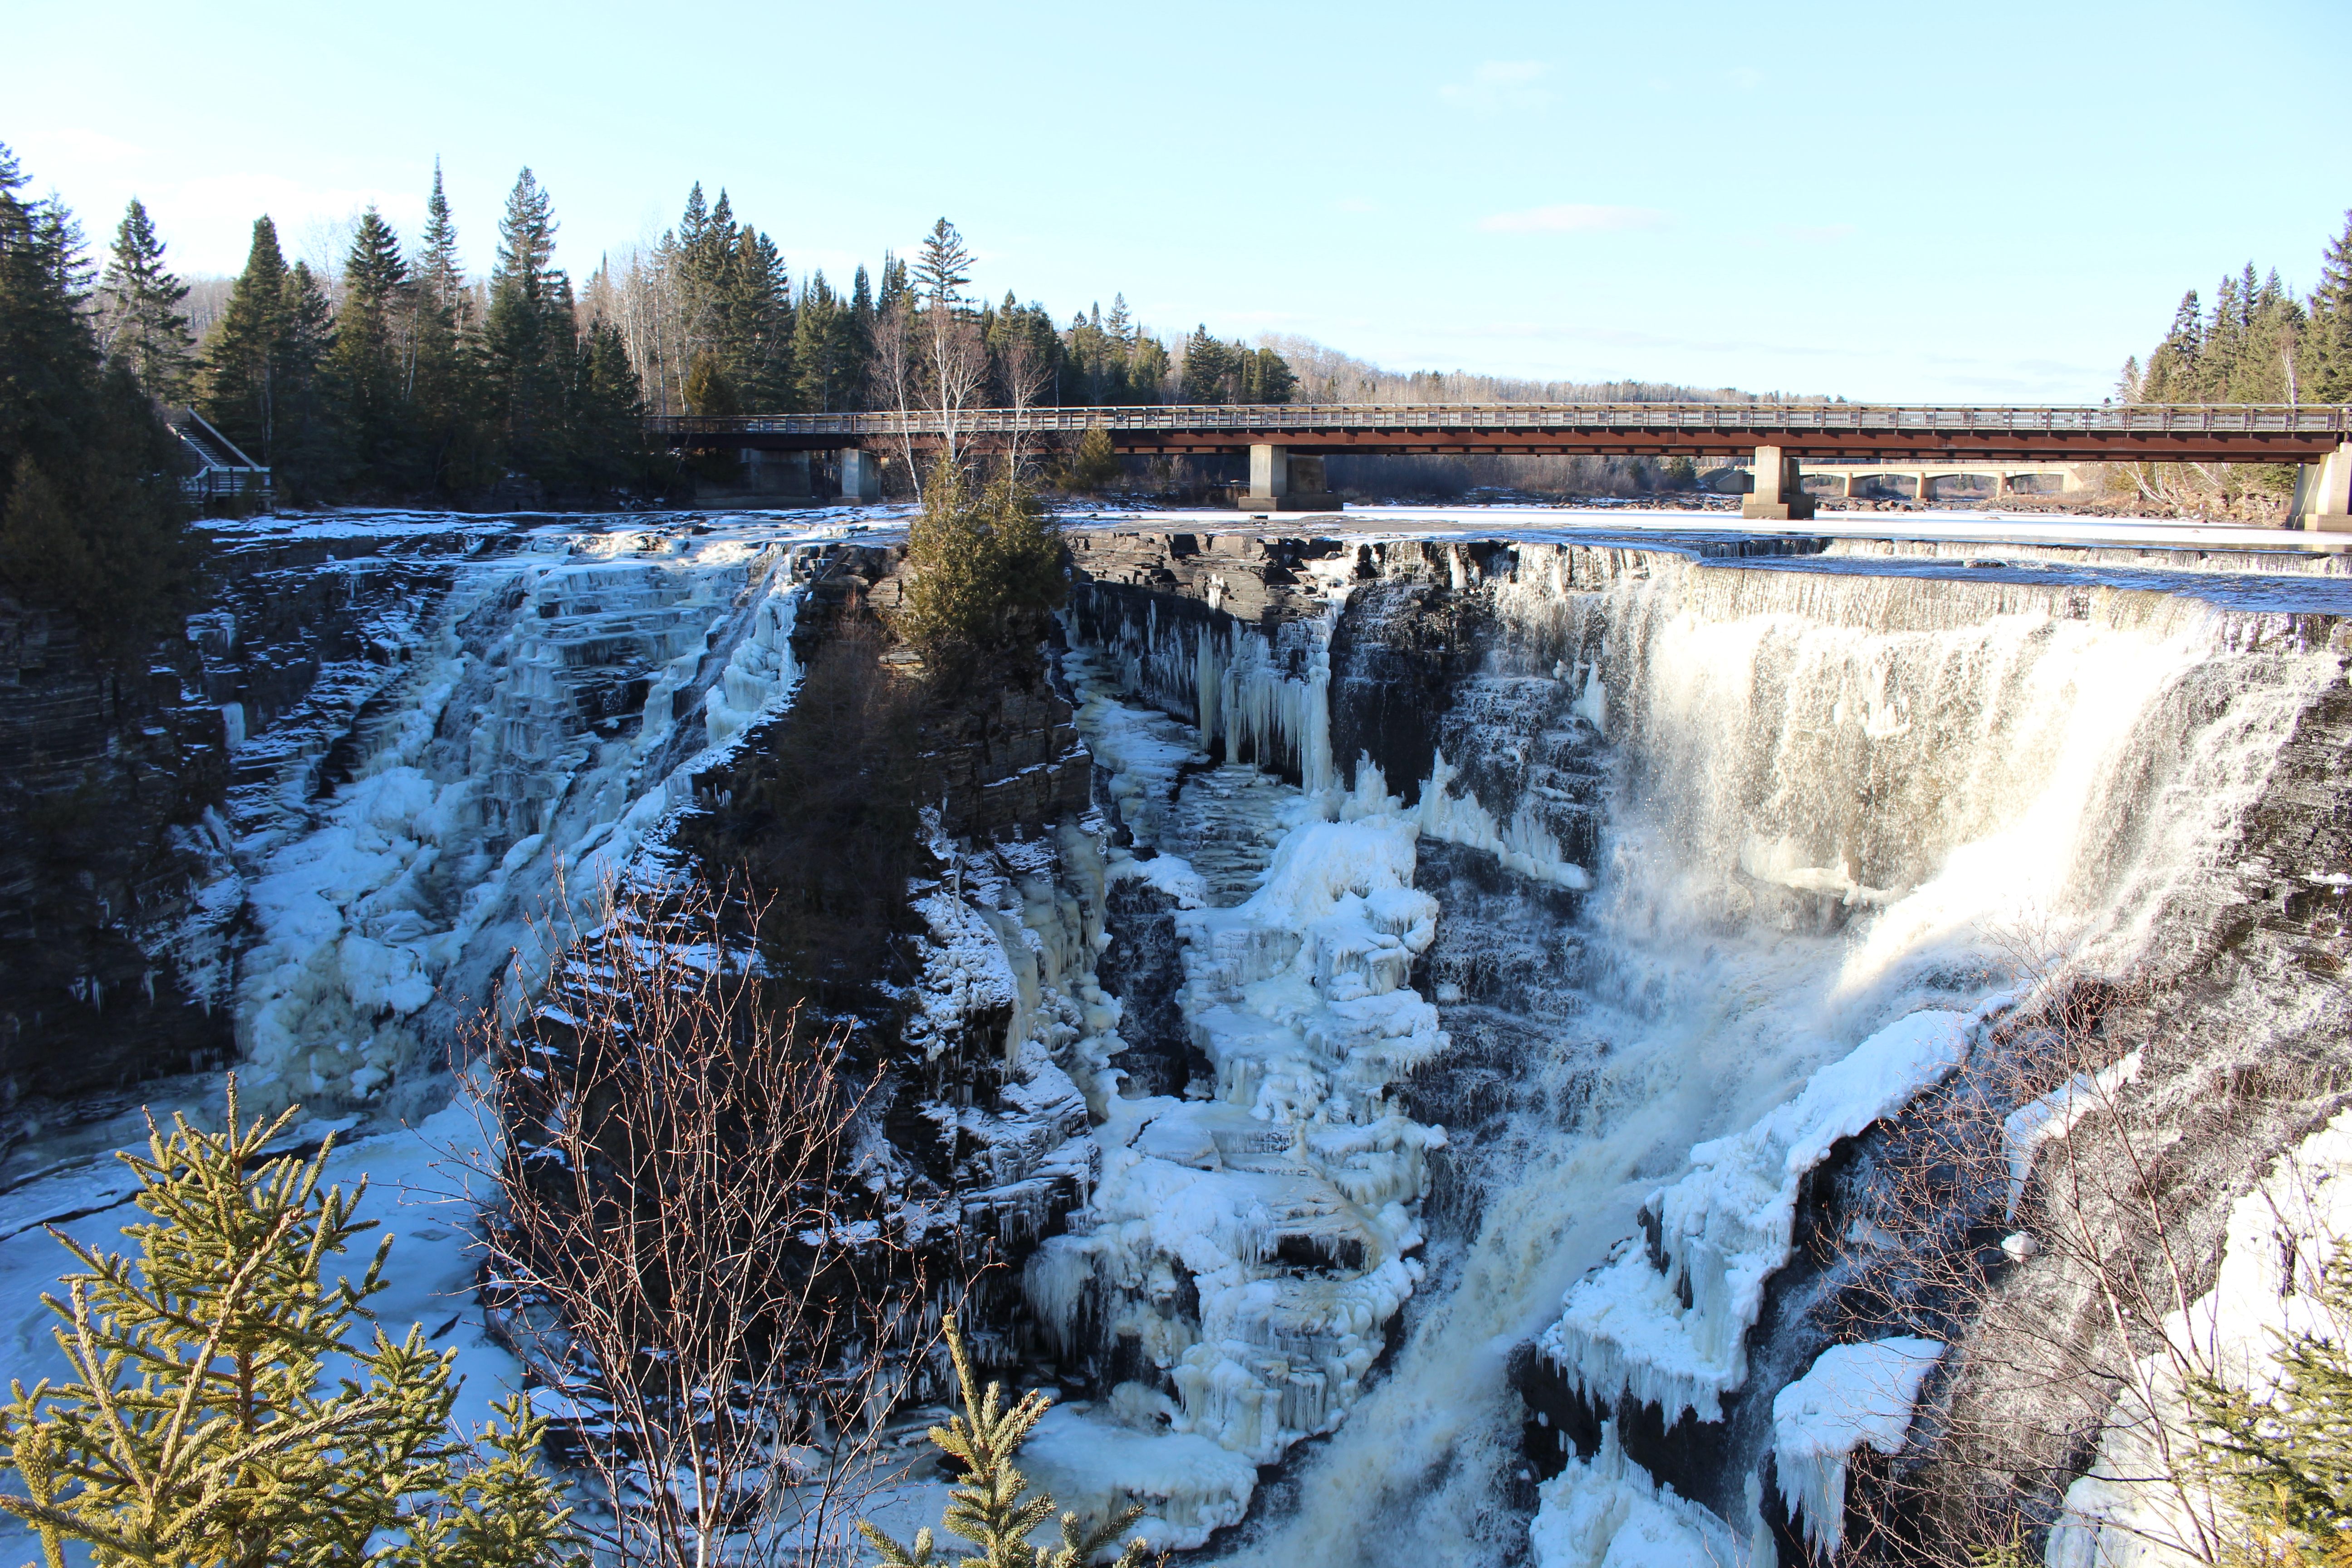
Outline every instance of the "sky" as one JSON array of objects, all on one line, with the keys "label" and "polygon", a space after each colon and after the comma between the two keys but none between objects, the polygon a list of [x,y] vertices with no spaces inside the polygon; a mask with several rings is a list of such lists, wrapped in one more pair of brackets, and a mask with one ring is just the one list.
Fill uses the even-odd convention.
[{"label": "sky", "polygon": [[2307,290],[2352,202],[2352,152],[2324,62],[2352,53],[2352,5],[2318,3],[1645,4],[1056,4],[407,5],[62,4],[0,0],[0,28],[17,61],[0,94],[0,139],[104,241],[131,195],[144,200],[184,274],[236,271],[257,215],[271,215],[289,252],[320,261],[369,202],[413,238],[439,156],[470,268],[488,269],[502,198],[524,164],[550,189],[575,276],[671,226],[695,180],[775,238],[797,279],[820,267],[835,281],[950,217],[981,258],[973,286],[1071,313],[1119,292],[1162,334],[1296,332],[1389,366],[1580,380],[1628,378],[1907,402],[2095,402],[2163,331],[2181,293],[2252,262]]}]

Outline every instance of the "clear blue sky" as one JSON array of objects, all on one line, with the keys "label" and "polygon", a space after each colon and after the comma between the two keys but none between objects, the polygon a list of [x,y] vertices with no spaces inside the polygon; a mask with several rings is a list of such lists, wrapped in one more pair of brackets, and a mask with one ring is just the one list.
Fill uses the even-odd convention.
[{"label": "clear blue sky", "polygon": [[2095,400],[2162,328],[2181,291],[2252,260],[2305,289],[2352,200],[2352,143],[2336,80],[2352,48],[2352,4],[1741,4],[611,5],[83,6],[8,0],[12,59],[0,127],[39,187],[55,187],[102,240],[132,194],[148,202],[183,271],[235,271],[254,216],[268,211],[298,255],[369,200],[413,234],[436,153],[443,158],[469,267],[488,269],[499,201],[523,163],[551,187],[573,272],[670,223],[696,178],[777,239],[797,276],[908,249],[938,215],[954,219],[982,258],[975,284],[1072,311],[1119,290],[1160,331],[1297,331],[1391,365],[1589,379],[1632,377],[1898,399]]}]

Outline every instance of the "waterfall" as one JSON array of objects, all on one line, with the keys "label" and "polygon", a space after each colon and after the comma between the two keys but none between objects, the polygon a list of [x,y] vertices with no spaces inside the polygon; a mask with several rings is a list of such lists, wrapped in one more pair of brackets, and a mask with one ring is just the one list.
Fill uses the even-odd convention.
[{"label": "waterfall", "polygon": [[[1386,818],[1421,844],[1412,886],[1438,896],[1436,935],[1421,960],[1450,1047],[1413,1068],[1417,1124],[1445,1122],[1442,1213],[1423,1217],[1426,1275],[1402,1312],[1402,1344],[1321,1447],[1286,1473],[1283,1497],[1218,1558],[1271,1564],[1490,1561],[1517,1548],[1538,1495],[1526,1470],[1511,1358],[1529,1342],[1603,1406],[1629,1398],[1706,1425],[1751,1387],[1764,1399],[1806,1369],[1772,1342],[1740,1352],[1762,1288],[1790,1247],[1789,1194],[1812,1161],[1948,1070],[2028,965],[2070,960],[2117,973],[2143,958],[2162,915],[2212,871],[2301,712],[2342,669],[2292,614],[2242,606],[2243,595],[1953,573],[1935,581],[1858,563],[1700,563],[1671,552],[1523,544],[1483,575],[1449,563],[1449,591],[1481,595],[1490,631],[1481,662],[1427,719],[1426,774],[1397,777],[1398,758],[1339,756],[1327,793],[1391,798]],[[1580,1455],[1559,1432],[1561,1478],[1542,1489],[1544,1562],[1576,1562],[1595,1520],[1630,1520],[1690,1542],[1757,1536],[1758,1468],[1773,1424],[1743,1405],[1738,1421],[1698,1443],[1716,1468],[1664,1487],[1617,1443]],[[1234,671],[1277,668],[1283,634],[1134,608],[1136,595],[1089,612],[1127,686],[1223,741],[1223,754],[1286,765],[1304,718],[1252,730],[1224,695]],[[1373,676],[1325,665],[1320,674],[1335,710]],[[1376,733],[1339,711],[1326,732]],[[1371,588],[1337,620],[1371,613]],[[1816,1498],[1832,1457],[1813,1455]]]},{"label": "waterfall", "polygon": [[395,1085],[438,1072],[450,1029],[513,973],[534,984],[551,958],[542,935],[594,917],[604,889],[725,747],[790,699],[801,674],[789,647],[800,597],[790,550],[719,540],[700,546],[625,535],[539,538],[516,556],[476,555],[454,565],[447,593],[397,676],[336,743],[348,778],[307,800],[308,759],[243,826],[257,939],[242,967],[236,1026],[250,1093],[318,1104],[379,1102]]}]

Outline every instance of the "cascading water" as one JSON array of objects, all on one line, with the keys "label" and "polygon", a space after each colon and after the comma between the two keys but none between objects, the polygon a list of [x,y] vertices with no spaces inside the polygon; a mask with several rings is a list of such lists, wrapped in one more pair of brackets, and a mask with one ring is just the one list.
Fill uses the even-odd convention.
[{"label": "cascading water", "polygon": [[[1423,1283],[1393,1360],[1218,1560],[1286,1564],[1503,1561],[1527,1550],[1530,1486],[1511,1360],[1528,1342],[1597,1407],[1697,1423],[1699,1464],[1663,1489],[1605,1426],[1598,1452],[1559,1438],[1564,1468],[1543,1489],[1533,1544],[1542,1563],[1597,1562],[1613,1540],[1653,1542],[1664,1561],[1769,1550],[1757,1500],[1772,1423],[1755,1413],[1818,1346],[1753,1336],[1767,1281],[1789,1257],[1794,1186],[1839,1142],[1900,1107],[1970,1049],[2023,956],[2128,969],[2169,897],[2212,865],[2301,710],[2341,673],[2339,656],[2305,645],[2292,620],[2166,584],[2115,593],[2021,573],[1929,581],[1864,563],[1706,565],[1672,553],[1526,546],[1486,574],[1451,552],[1433,581],[1479,599],[1485,627],[1475,670],[1453,680],[1428,727],[1427,778],[1389,779],[1370,757],[1340,767],[1284,846],[1303,851],[1323,816],[1393,823],[1415,887],[1438,896],[1437,931],[1412,973],[1434,998],[1450,1043],[1402,1068],[1399,1111],[1446,1129]],[[1390,584],[1364,584],[1338,620],[1287,622],[1282,635],[1097,608],[1129,687],[1191,720],[1236,711],[1204,672],[1257,667],[1328,689],[1344,733],[1352,673],[1313,649],[1336,624],[1371,668],[1401,640],[1366,635]],[[1820,1508],[1843,1451],[1784,1463],[1780,1487]],[[1096,741],[1115,790],[1146,805],[1156,795],[1114,734]],[[1222,749],[1313,779],[1319,763],[1229,729]],[[1140,1430],[1168,1416],[1133,1383],[1121,1415]],[[1217,1434],[1224,1446],[1266,1461],[1275,1452]]]},{"label": "cascading water", "polygon": [[239,822],[257,939],[243,961],[236,1027],[249,1089],[259,1100],[363,1103],[379,1100],[404,1076],[434,1080],[448,1030],[466,1009],[488,1004],[513,961],[531,984],[548,962],[541,933],[583,916],[719,749],[788,696],[800,674],[789,647],[797,600],[789,552],[771,544],[621,533],[532,539],[522,552],[464,559],[401,668],[335,745],[343,781],[320,791],[316,764],[296,751],[266,787],[247,790]]}]

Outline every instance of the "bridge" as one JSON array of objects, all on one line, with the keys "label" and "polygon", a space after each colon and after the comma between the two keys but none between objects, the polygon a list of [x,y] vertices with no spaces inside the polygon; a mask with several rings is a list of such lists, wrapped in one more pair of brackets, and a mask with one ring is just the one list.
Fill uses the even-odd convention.
[{"label": "bridge", "polygon": [[2115,461],[2273,463],[2299,466],[2293,525],[2352,532],[2352,405],[1914,405],[1801,403],[1164,405],[1102,408],[971,409],[950,416],[932,411],[648,419],[648,435],[677,447],[737,449],[756,464],[772,453],[803,464],[808,452],[840,453],[845,497],[878,496],[875,454],[903,446],[927,450],[946,442],[984,449],[1013,440],[1075,439],[1098,426],[1120,453],[1249,453],[1250,481],[1238,504],[1247,511],[1328,510],[1338,506],[1323,483],[1322,458],[1337,455],[1565,455],[1751,458],[1756,476],[1742,515],[1759,520],[1802,520],[1814,510],[1801,481],[1803,458],[1874,459],[1904,465]]}]

